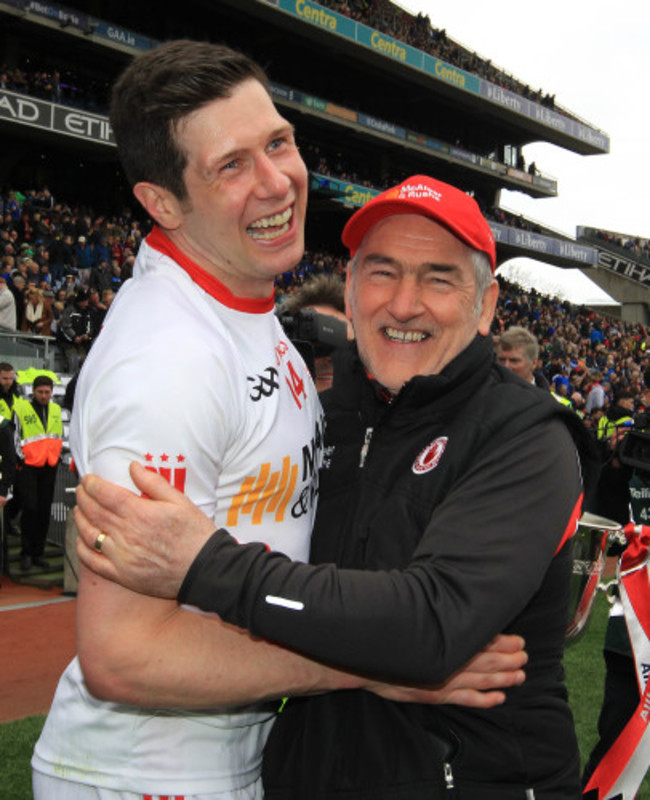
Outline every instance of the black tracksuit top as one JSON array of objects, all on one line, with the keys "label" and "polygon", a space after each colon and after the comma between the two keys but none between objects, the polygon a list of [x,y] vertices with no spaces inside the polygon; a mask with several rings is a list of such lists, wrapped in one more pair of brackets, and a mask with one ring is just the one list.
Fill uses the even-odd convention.
[{"label": "black tracksuit top", "polygon": [[[354,353],[344,353],[336,371],[334,388],[323,397],[327,423],[318,515],[312,542],[312,566],[295,564],[259,545],[238,546],[228,535],[215,534],[189,571],[179,599],[219,613],[225,620],[330,664],[403,682],[434,684],[444,680],[500,632],[524,635],[530,658],[525,685],[509,690],[505,705],[487,711],[391,702],[360,690],[292,700],[278,718],[265,752],[264,778],[266,798],[408,800],[435,797],[466,800],[570,800],[580,797],[578,752],[563,680],[562,658],[572,562],[565,541],[579,518],[584,476],[591,482],[597,460],[580,420],[546,393],[527,384],[494,362],[490,342],[479,337],[438,376],[414,377],[391,402],[365,374]],[[292,608],[266,602],[268,595],[292,600]]]}]

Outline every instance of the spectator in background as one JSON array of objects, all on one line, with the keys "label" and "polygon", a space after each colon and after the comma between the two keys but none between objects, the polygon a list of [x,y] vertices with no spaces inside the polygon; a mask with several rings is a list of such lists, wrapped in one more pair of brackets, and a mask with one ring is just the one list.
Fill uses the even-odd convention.
[{"label": "spectator in background", "polygon": [[590,375],[592,383],[587,395],[585,410],[586,414],[591,415],[597,410],[604,409],[606,401],[606,395],[602,384],[603,376],[599,370],[593,370]]},{"label": "spectator in background", "polygon": [[74,249],[75,266],[77,267],[79,285],[83,288],[88,288],[92,268],[94,265],[94,250],[92,245],[84,234],[78,237],[77,244]]},{"label": "spectator in background", "polygon": [[92,343],[93,326],[89,308],[89,295],[86,289],[80,288],[68,301],[59,321],[57,333],[66,361],[67,371],[72,374],[76,372],[80,361],[87,353]]},{"label": "spectator in background", "polygon": [[75,258],[74,254],[73,239],[70,234],[62,236],[58,234],[49,245],[49,258],[50,270],[54,285],[57,286],[63,281],[65,270],[72,267]]},{"label": "spectator in background", "polygon": [[112,276],[107,259],[102,259],[91,271],[89,283],[89,288],[98,292],[100,296],[104,290],[112,288]]},{"label": "spectator in background", "polygon": [[579,391],[574,391],[570,397],[571,403],[574,409],[580,418],[583,419],[585,418],[585,409],[586,403],[585,399]]},{"label": "spectator in background", "polygon": [[109,309],[111,305],[115,298],[115,293],[113,289],[109,288],[102,291],[101,296],[101,300],[103,305],[108,309]]},{"label": "spectator in background", "polygon": [[12,274],[11,281],[9,288],[14,297],[16,308],[16,329],[22,329],[26,295],[25,294],[27,283],[22,274]]},{"label": "spectator in background", "polygon": [[120,268],[119,281],[117,287],[115,278],[119,276],[114,276],[113,285],[114,291],[127,280],[131,278],[133,274],[133,269],[135,262],[135,256],[132,254],[128,254]]},{"label": "spectator in background", "polygon": [[74,295],[79,287],[77,281],[75,274],[67,274],[64,279],[64,281],[61,288],[63,288],[67,296]]},{"label": "spectator in background", "polygon": [[16,330],[16,305],[15,298],[8,286],[5,277],[0,276],[0,328],[10,330]]},{"label": "spectator in background", "polygon": [[56,334],[58,330],[58,326],[66,304],[67,293],[64,288],[60,288],[55,293],[52,306],[53,316],[51,327],[53,333]]},{"label": "spectator in background", "polygon": [[589,336],[590,342],[593,349],[596,350],[603,340],[603,334],[598,323],[596,321],[593,325],[590,331]]},{"label": "spectator in background", "polygon": [[91,288],[88,293],[89,297],[89,301],[88,310],[90,315],[92,328],[91,337],[94,340],[99,333],[106,315],[108,308],[104,303],[97,288]]},{"label": "spectator in background", "polygon": [[527,382],[547,390],[551,389],[548,382],[541,371],[537,369],[539,350],[539,345],[536,338],[526,329],[520,326],[512,326],[499,336],[496,347],[497,359],[499,363],[508,368]]},{"label": "spectator in background", "polygon": [[23,331],[46,336],[51,335],[51,326],[53,319],[52,301],[51,298],[46,298],[42,290],[37,288],[28,289],[26,298],[21,329]]}]

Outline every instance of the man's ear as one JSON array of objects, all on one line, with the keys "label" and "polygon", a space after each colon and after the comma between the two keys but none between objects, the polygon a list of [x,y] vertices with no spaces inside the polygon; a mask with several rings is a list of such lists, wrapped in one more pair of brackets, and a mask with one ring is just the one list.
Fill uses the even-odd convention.
[{"label": "man's ear", "polygon": [[478,319],[478,333],[484,336],[488,336],[490,331],[491,326],[496,310],[499,292],[499,283],[494,279],[491,284],[486,289],[483,295],[481,306],[481,310]]},{"label": "man's ear", "polygon": [[174,194],[169,190],[152,183],[140,182],[133,187],[133,194],[147,212],[163,229],[174,230],[180,226],[183,216],[180,203]]}]

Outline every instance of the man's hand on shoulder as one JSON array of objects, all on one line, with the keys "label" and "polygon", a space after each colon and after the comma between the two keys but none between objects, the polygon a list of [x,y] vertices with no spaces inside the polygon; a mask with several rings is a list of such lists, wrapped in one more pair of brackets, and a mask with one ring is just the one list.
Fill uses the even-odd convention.
[{"label": "man's hand on shoulder", "polygon": [[93,475],[85,475],[77,489],[77,505],[74,511],[76,524],[80,534],[77,543],[77,552],[83,564],[103,577],[116,582],[134,591],[165,598],[176,598],[183,580],[192,562],[215,529],[215,524],[182,494],[173,488],[160,476],[133,462],[130,469],[131,479],[144,496],[138,496],[132,492]]}]

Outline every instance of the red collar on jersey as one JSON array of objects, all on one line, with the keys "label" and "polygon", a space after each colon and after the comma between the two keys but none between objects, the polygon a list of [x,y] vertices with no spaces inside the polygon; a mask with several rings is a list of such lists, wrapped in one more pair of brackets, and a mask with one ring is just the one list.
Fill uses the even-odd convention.
[{"label": "red collar on jersey", "polygon": [[199,266],[183,253],[166,235],[158,226],[154,226],[150,234],[146,237],[146,241],[149,246],[172,259],[180,267],[187,272],[193,281],[210,295],[225,306],[232,309],[248,313],[265,313],[274,309],[274,295],[272,294],[267,298],[247,298],[235,296],[230,290],[215,277]]}]

